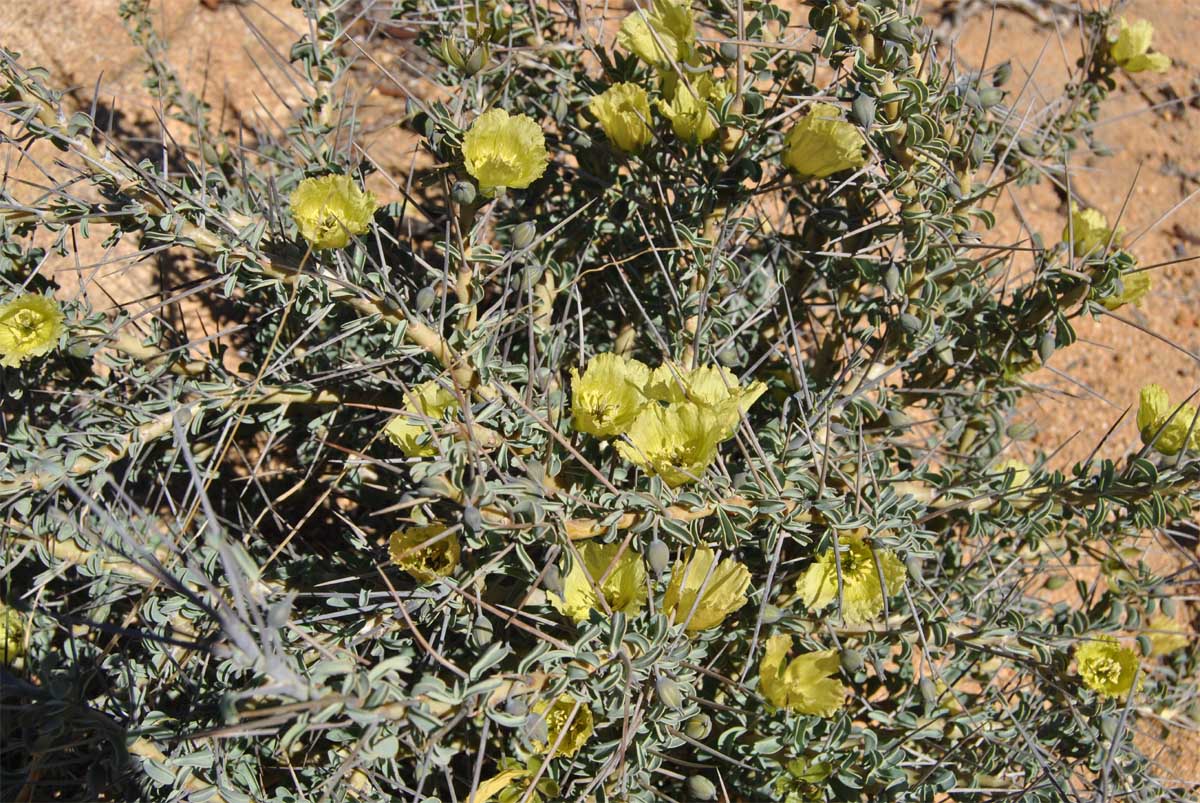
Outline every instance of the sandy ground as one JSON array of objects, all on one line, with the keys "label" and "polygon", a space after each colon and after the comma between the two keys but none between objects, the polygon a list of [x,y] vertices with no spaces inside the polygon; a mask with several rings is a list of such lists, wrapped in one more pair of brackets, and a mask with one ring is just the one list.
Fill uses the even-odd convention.
[{"label": "sandy ground", "polygon": [[[1167,75],[1124,77],[1097,130],[1114,154],[1104,159],[1080,158],[1074,165],[1073,186],[1079,196],[1130,232],[1128,243],[1142,265],[1156,265],[1154,289],[1138,310],[1126,307],[1113,317],[1079,323],[1080,345],[1055,356],[1029,380],[1047,391],[1028,402],[1022,414],[1040,428],[1033,445],[1052,453],[1057,467],[1089,455],[1105,432],[1135,402],[1141,385],[1157,381],[1178,399],[1200,388],[1200,263],[1185,260],[1200,253],[1200,55],[1195,46],[1195,32],[1200,29],[1200,4],[1192,0],[1133,0],[1126,13],[1153,21],[1157,29],[1156,48],[1174,57],[1176,67]],[[218,111],[222,127],[277,130],[286,124],[298,93],[288,76],[293,67],[279,57],[308,25],[287,0],[262,0],[238,4],[213,0],[154,0],[152,13],[168,47],[168,58],[188,85]],[[54,84],[72,88],[70,102],[85,110],[94,102],[120,139],[139,140],[153,153],[165,125],[143,83],[143,52],[132,44],[117,13],[117,0],[31,0],[0,3],[0,40],[23,53],[23,62],[48,67]],[[1071,5],[1004,1],[992,21],[989,1],[945,0],[923,4],[929,22],[954,21],[942,29],[963,67],[1013,60],[1012,88],[1022,90],[1014,105],[1019,113],[1035,112],[1059,93],[1078,51],[1078,30],[1070,16],[1013,9]],[[80,240],[77,252],[57,268],[65,283],[91,294],[98,306],[152,300],[162,264],[126,262],[127,251],[104,252],[95,240]],[[1002,195],[995,208],[1001,220],[1025,220],[993,232],[988,242],[1016,244],[1034,230],[1050,241],[1059,237],[1067,211],[1057,194],[1044,187]],[[367,155],[402,180],[414,155],[414,141],[391,126],[370,131],[363,139]],[[430,92],[419,71],[391,61],[382,65],[405,86],[400,90],[386,81],[362,99],[381,116],[402,109],[401,91]],[[1165,773],[1200,778],[1200,741],[1177,734],[1160,746]],[[1131,414],[1100,452],[1118,459],[1139,443]],[[23,169],[31,194],[54,173],[50,153],[37,170]],[[379,177],[372,188],[385,202],[399,198],[397,185]],[[206,332],[220,321],[184,321],[190,335]]]}]

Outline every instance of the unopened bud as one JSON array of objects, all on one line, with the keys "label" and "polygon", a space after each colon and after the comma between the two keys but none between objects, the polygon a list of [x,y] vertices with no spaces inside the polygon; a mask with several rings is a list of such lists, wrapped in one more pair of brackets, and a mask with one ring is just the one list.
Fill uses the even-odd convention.
[{"label": "unopened bud", "polygon": [[424,312],[430,309],[436,300],[436,294],[432,287],[423,287],[417,294],[415,303],[417,311]]},{"label": "unopened bud", "polygon": [[656,538],[649,545],[647,549],[647,560],[650,566],[655,573],[660,575],[665,571],[669,564],[670,558],[670,551],[668,546],[662,541]]},{"label": "unopened bud", "polygon": [[543,576],[542,585],[550,592],[561,595],[563,589],[561,573],[556,565],[550,565]]},{"label": "unopened bud", "polygon": [[861,669],[864,665],[864,659],[862,655],[858,650],[851,648],[845,648],[840,651],[840,661],[843,668],[849,672],[855,672]]},{"label": "unopened bud", "polygon": [[717,795],[717,790],[714,784],[705,777],[697,775],[693,775],[687,781],[687,790],[692,799],[702,801],[716,800]]},{"label": "unopened bud", "polygon": [[662,704],[669,708],[677,710],[682,709],[684,701],[682,692],[679,684],[664,676],[659,676],[655,682],[655,688],[658,699]]},{"label": "unopened bud", "polygon": [[513,249],[522,250],[529,247],[533,242],[537,234],[537,226],[531,221],[526,221],[514,227],[511,236]]},{"label": "unopened bud", "polygon": [[465,205],[473,203],[476,199],[477,193],[476,187],[472,182],[466,181],[458,181],[453,186],[451,190],[451,196],[454,201],[459,204]]},{"label": "unopened bud", "polygon": [[687,720],[684,730],[687,736],[697,741],[702,740],[708,736],[711,731],[712,725],[711,720],[706,714],[700,714]]}]

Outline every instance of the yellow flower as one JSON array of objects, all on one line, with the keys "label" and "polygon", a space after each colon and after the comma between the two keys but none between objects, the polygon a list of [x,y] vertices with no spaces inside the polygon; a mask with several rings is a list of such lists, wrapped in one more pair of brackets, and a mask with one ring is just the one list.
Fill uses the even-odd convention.
[{"label": "yellow flower", "polygon": [[1183,628],[1171,617],[1164,614],[1158,614],[1149,619],[1146,635],[1150,643],[1150,656],[1164,656],[1188,646],[1191,638]]},{"label": "yellow flower", "polygon": [[1124,70],[1129,73],[1148,71],[1164,74],[1171,66],[1172,60],[1164,54],[1149,52],[1154,32],[1153,25],[1147,20],[1138,20],[1131,25],[1122,17],[1119,22],[1119,30],[1115,40],[1111,40],[1111,47],[1110,51],[1114,61]]},{"label": "yellow flower", "polygon": [[[1166,455],[1174,455],[1186,447],[1192,450],[1200,450],[1200,421],[1193,422],[1197,415],[1197,409],[1189,404],[1182,405],[1177,411],[1170,401],[1167,391],[1159,385],[1152,384],[1141,388],[1137,421],[1143,442],[1149,444],[1153,438],[1154,450]],[[1155,435],[1164,424],[1162,432],[1154,439]],[[1191,428],[1191,438],[1187,438]]]},{"label": "yellow flower", "polygon": [[608,88],[605,92],[591,99],[589,109],[599,121],[608,138],[617,148],[630,153],[638,152],[652,140],[652,133],[647,124],[650,118],[650,109],[646,91],[640,86],[630,83],[617,83]]},{"label": "yellow flower", "polygon": [[675,82],[674,94],[670,101],[658,101],[659,110],[671,121],[674,134],[682,140],[694,143],[702,143],[709,139],[716,133],[717,125],[716,117],[710,107],[710,101],[718,103],[728,94],[728,85],[724,82],[714,82],[707,74],[695,81],[685,82]]},{"label": "yellow flower", "polygon": [[24,620],[18,611],[0,602],[0,664],[8,664],[25,653],[25,631]]},{"label": "yellow flower", "polygon": [[782,162],[802,179],[820,179],[840,171],[863,166],[867,162],[863,150],[866,144],[866,139],[856,126],[842,120],[838,107],[827,104],[815,104],[792,128],[785,137]]},{"label": "yellow flower", "polygon": [[697,480],[715,458],[718,444],[723,439],[728,426],[728,417],[690,402],[667,406],[649,405],[639,414],[626,434],[628,439],[617,443],[617,450],[620,455],[649,473],[660,476],[669,486],[674,487]]},{"label": "yellow flower", "polygon": [[350,236],[362,234],[367,231],[377,206],[375,196],[370,192],[363,192],[350,176],[331,174],[302,180],[290,196],[291,213],[302,236],[316,249],[342,248],[348,244]]},{"label": "yellow flower", "polygon": [[542,774],[536,786],[530,790],[530,783],[538,774],[543,761],[536,757],[531,757],[524,763],[512,758],[503,758],[498,762],[499,773],[491,778],[480,783],[469,803],[487,803],[495,797],[500,803],[539,803],[544,799],[557,799],[559,792],[558,784],[547,774]]},{"label": "yellow flower", "polygon": [[63,331],[63,315],[54,299],[37,294],[25,294],[0,307],[0,365],[15,368],[27,359],[45,354],[55,347]]},{"label": "yellow flower", "polygon": [[1032,476],[1029,467],[1024,461],[1017,459],[1007,459],[998,462],[992,466],[990,473],[1004,477],[1010,469],[1013,473],[1013,479],[1010,488],[1020,488],[1026,485]]},{"label": "yellow flower", "polygon": [[650,66],[665,68],[674,62],[680,64],[696,62],[694,18],[688,2],[675,3],[670,0],[653,0],[652,9],[648,11],[639,10],[623,19],[617,37],[618,43]]},{"label": "yellow flower", "polygon": [[1125,235],[1121,229],[1114,230],[1109,228],[1105,217],[1100,211],[1093,209],[1080,209],[1072,204],[1071,224],[1063,229],[1063,241],[1073,245],[1074,254],[1079,257],[1100,254],[1111,245],[1118,246]]},{"label": "yellow flower", "polygon": [[760,667],[760,689],[768,701],[777,707],[812,715],[829,717],[844,705],[847,690],[834,676],[838,672],[840,664],[837,651],[833,649],[801,654],[784,665],[792,646],[791,636],[776,635],[767,639]]},{"label": "yellow flower", "polygon": [[458,398],[435,381],[427,381],[412,388],[405,404],[405,412],[395,415],[385,427],[384,434],[409,457],[429,457],[437,454],[436,444],[422,442],[421,438],[430,432],[430,424],[424,418],[439,420],[447,411],[458,409]]},{"label": "yellow flower", "polygon": [[554,753],[554,756],[573,757],[590,737],[593,731],[593,718],[592,713],[586,702],[577,700],[569,694],[562,694],[552,704],[542,699],[532,707],[532,713],[545,719],[548,739],[544,742],[534,742],[534,748],[545,754],[559,739],[559,735],[563,734]]},{"label": "yellow flower", "polygon": [[609,610],[635,616],[642,608],[646,600],[646,572],[640,555],[627,548],[617,557],[621,543],[601,544],[587,543],[579,547],[579,556],[563,580],[563,593],[561,597],[555,594],[548,595],[553,606],[561,613],[578,623],[586,620],[593,609],[606,616],[606,611],[597,598],[595,587],[602,593]]},{"label": "yellow flower", "polygon": [[670,403],[691,402],[711,412],[720,419],[722,428],[721,441],[733,436],[740,419],[766,390],[766,384],[756,381],[742,388],[733,372],[723,366],[711,365],[685,371],[665,362],[653,371],[646,387],[646,394],[653,399]]},{"label": "yellow flower", "polygon": [[[889,597],[898,593],[904,583],[905,571],[903,564],[892,551],[883,549],[874,550],[860,537],[849,536],[841,538],[842,616],[847,623],[864,623],[881,613],[884,606],[884,586]],[[796,590],[810,610],[819,611],[838,599],[837,559],[834,548],[830,548],[821,554],[817,559],[796,582]],[[885,586],[879,582],[881,569]]]},{"label": "yellow flower", "polygon": [[411,527],[399,530],[392,534],[389,545],[389,554],[392,561],[419,582],[425,584],[432,582],[438,578],[451,575],[459,564],[461,549],[457,535],[452,532],[442,537],[448,527],[440,522],[429,525]]},{"label": "yellow flower", "polygon": [[728,558],[716,563],[714,550],[701,546],[693,552],[687,563],[677,561],[673,569],[669,585],[664,597],[662,609],[676,623],[686,622],[685,630],[691,633],[720,625],[726,617],[747,604],[746,594],[750,581],[750,573],[743,564]]},{"label": "yellow flower", "polygon": [[1121,274],[1121,291],[1100,301],[1108,310],[1115,310],[1127,304],[1138,305],[1152,287],[1152,277],[1150,271],[1128,271]]},{"label": "yellow flower", "polygon": [[574,426],[579,431],[601,437],[610,437],[625,433],[645,406],[647,401],[642,390],[648,384],[650,373],[649,368],[639,361],[610,353],[594,356],[589,362],[582,376],[572,367],[572,410]]},{"label": "yellow flower", "polygon": [[1079,675],[1086,686],[1102,696],[1117,697],[1124,697],[1131,689],[1138,670],[1138,659],[1133,650],[1122,646],[1113,637],[1104,636],[1084,641],[1076,646],[1075,655]]},{"label": "yellow flower", "polygon": [[542,130],[532,118],[522,114],[510,116],[506,110],[495,108],[478,116],[464,136],[462,148],[466,170],[478,182],[482,195],[493,196],[501,188],[526,188],[543,174],[550,159],[545,146],[545,139]]}]

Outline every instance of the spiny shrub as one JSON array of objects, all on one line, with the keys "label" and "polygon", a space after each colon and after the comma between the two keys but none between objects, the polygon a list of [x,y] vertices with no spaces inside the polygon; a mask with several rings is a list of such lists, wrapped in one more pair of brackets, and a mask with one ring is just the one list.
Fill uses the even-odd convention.
[{"label": "spiny shrub", "polygon": [[[1069,165],[1094,150],[1091,125],[1124,71],[1169,69],[1144,25],[1081,11],[1078,61],[1065,95],[1030,115],[1008,63],[972,72],[948,57],[903,0],[815,0],[800,12],[767,2],[655,0],[612,14],[602,5],[397,0],[364,5],[295,0],[308,22],[289,55],[299,99],[284,129],[230,130],[170,67],[145,0],[121,6],[174,139],[142,160],[15,52],[2,52],[5,184],[0,202],[0,380],[4,389],[0,467],[4,616],[4,799],[215,801],[1083,800],[1185,800],[1195,788],[1159,772],[1132,736],[1172,722],[1195,728],[1197,650],[1165,579],[1145,561],[1138,539],[1184,521],[1200,497],[1196,406],[1153,387],[1128,391],[1145,446],[1124,454],[1099,432],[1092,457],[1067,471],[1049,469],[1016,405],[1034,389],[1027,374],[1076,341],[1075,322],[1142,299],[1152,275],[1100,211],[1074,207],[1057,231],[1012,248],[996,242],[995,199],[1006,185],[1051,181],[1071,200]],[[146,258],[185,260],[147,306],[107,307],[59,283],[84,237],[98,238],[121,271]],[[374,118],[419,136],[423,154],[409,174],[385,174],[367,155],[364,92],[391,83],[395,60],[420,66],[444,90],[391,105]]]}]

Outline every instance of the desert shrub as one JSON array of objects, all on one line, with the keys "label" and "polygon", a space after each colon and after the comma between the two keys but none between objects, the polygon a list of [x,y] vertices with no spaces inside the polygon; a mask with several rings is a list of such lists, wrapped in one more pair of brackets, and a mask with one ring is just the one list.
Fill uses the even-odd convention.
[{"label": "desert shrub", "polygon": [[[1144,533],[1185,521],[1200,495],[1196,408],[1153,387],[1126,397],[1146,446],[1122,454],[1099,432],[1092,458],[1061,472],[1030,444],[1037,422],[1016,415],[1032,370],[1076,341],[1074,322],[1141,299],[1152,274],[1098,211],[1076,208],[1058,231],[1011,247],[995,243],[994,200],[1005,185],[1050,181],[1071,201],[1070,165],[1092,150],[1091,125],[1124,71],[1168,68],[1145,35],[1106,12],[1080,13],[1080,57],[1068,92],[1039,116],[1023,113],[1021,83],[1006,63],[971,72],[936,47],[904,1],[815,0],[807,6],[659,0],[600,19],[602,7],[524,3],[298,3],[309,25],[289,54],[301,99],[285,129],[233,131],[172,70],[143,0],[121,6],[173,136],[142,158],[13,51],[1,52],[5,164],[34,163],[39,181],[5,175],[2,215],[0,521],[4,529],[4,788],[28,800],[942,800],[1187,799],[1188,784],[1161,777],[1132,734],[1195,720],[1196,643],[1173,632],[1179,577],[1161,577],[1143,558]],[[143,259],[185,262],[148,308],[99,308],[49,268],[88,236]],[[445,89],[437,97],[410,97],[378,118],[419,135],[424,157],[409,175],[383,175],[361,147],[364,87],[390,81],[379,56],[403,49]],[[200,335],[180,322],[201,313],[217,328]]]}]

